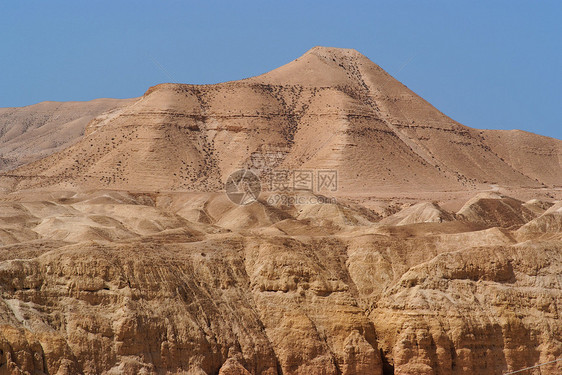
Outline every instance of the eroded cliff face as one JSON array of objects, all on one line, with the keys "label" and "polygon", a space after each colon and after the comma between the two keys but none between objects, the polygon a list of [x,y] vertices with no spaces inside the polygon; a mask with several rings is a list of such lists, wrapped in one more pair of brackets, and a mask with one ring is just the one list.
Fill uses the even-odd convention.
[{"label": "eroded cliff face", "polygon": [[[136,194],[109,191],[89,193],[50,193],[4,196],[0,205],[0,291],[0,373],[35,374],[176,374],[499,374],[559,358],[562,352],[560,311],[561,307],[562,236],[557,227],[562,218],[556,206],[543,213],[535,211],[533,219],[521,229],[492,227],[460,219],[450,212],[444,222],[416,222],[408,207],[395,217],[410,215],[408,225],[390,226],[367,220],[364,211],[337,204],[300,219],[304,207],[273,207],[262,201],[243,207],[232,205],[221,194]],[[541,367],[541,374],[558,374],[562,368],[557,363]],[[253,224],[235,227],[221,218],[230,217],[234,211],[239,221]],[[337,211],[365,219],[342,222],[333,213]],[[499,197],[512,205],[520,201]],[[194,216],[196,210],[204,210],[205,215]],[[447,213],[434,203],[432,209]]]}]

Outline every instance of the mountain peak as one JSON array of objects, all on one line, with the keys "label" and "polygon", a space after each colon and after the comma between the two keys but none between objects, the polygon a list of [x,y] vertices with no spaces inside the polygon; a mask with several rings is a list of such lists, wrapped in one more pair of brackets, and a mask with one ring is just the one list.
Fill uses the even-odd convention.
[{"label": "mountain peak", "polygon": [[[255,159],[271,152],[280,153],[274,167],[286,170],[338,170],[338,195],[375,194],[402,189],[442,191],[472,189],[481,185],[487,190],[490,184],[505,186],[538,186],[542,183],[559,184],[559,142],[524,135],[509,135],[479,132],[456,123],[418,96],[356,50],[327,47],[314,47],[303,55],[283,66],[257,77],[215,85],[162,84],[149,89],[142,99],[118,110],[101,115],[91,122],[84,138],[66,150],[11,172],[12,176],[4,183],[9,189],[57,185],[126,189],[142,187],[146,191],[177,190],[216,191],[221,189],[229,174],[238,169],[252,167]],[[533,148],[530,152],[511,145],[523,145],[533,139]],[[537,154],[532,150],[547,148],[547,154]],[[521,149],[525,156],[520,158],[514,149]]]},{"label": "mountain peak", "polygon": [[350,84],[355,84],[356,79],[359,72],[360,66],[375,71],[382,72],[381,68],[355,49],[350,49],[331,47],[315,46],[299,57],[285,65],[259,76],[250,78],[252,80],[264,83],[281,84],[295,84],[309,86],[334,86]]},{"label": "mountain peak", "polygon": [[315,46],[306,52],[304,55],[312,54],[324,57],[332,56],[333,57],[344,57],[342,56],[351,57],[361,57],[366,58],[360,52],[354,49],[342,48],[333,47]]},{"label": "mountain peak", "polygon": [[335,68],[345,68],[348,64],[363,63],[379,67],[374,63],[358,51],[353,49],[330,47],[316,46],[307,51],[306,53],[297,60],[309,57],[318,58],[322,61],[329,64],[335,64]]}]

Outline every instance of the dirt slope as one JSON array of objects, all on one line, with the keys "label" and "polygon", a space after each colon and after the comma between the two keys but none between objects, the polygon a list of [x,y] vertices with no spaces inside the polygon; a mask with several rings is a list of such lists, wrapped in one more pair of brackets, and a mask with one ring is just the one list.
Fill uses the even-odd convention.
[{"label": "dirt slope", "polygon": [[19,108],[0,108],[0,171],[6,171],[39,159],[61,150],[77,142],[83,134],[88,123],[103,112],[110,111],[134,102],[134,99],[98,99],[87,102],[42,102],[37,104]]}]

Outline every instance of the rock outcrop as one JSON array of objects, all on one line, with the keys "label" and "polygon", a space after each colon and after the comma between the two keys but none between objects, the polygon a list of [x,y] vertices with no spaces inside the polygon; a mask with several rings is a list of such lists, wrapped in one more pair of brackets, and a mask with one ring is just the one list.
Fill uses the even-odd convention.
[{"label": "rock outcrop", "polygon": [[[0,269],[0,330],[1,370],[8,373],[109,374],[165,373],[222,374],[498,374],[558,358],[562,351],[560,316],[562,293],[558,280],[562,265],[561,240],[543,236],[545,231],[561,234],[554,226],[526,233],[523,243],[516,239],[525,226],[515,232],[501,228],[471,230],[461,221],[418,223],[397,226],[408,232],[377,233],[376,226],[390,227],[367,219],[356,209],[346,208],[365,220],[338,226],[299,217],[298,207],[286,207],[282,214],[261,216],[252,214],[261,204],[267,212],[279,212],[265,202],[236,208],[237,215],[253,215],[258,222],[246,222],[248,226],[221,226],[220,217],[237,207],[220,194],[137,194],[109,192],[45,195],[37,202],[28,193],[6,196],[0,206],[4,231],[14,234],[2,237]],[[202,203],[208,213],[198,221],[182,217]],[[561,369],[555,363],[540,369],[544,374],[555,374]],[[559,204],[527,224],[557,213]]]}]

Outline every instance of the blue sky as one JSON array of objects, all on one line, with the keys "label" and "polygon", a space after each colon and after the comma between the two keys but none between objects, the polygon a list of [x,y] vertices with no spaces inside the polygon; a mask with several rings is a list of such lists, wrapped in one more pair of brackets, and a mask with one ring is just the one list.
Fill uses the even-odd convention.
[{"label": "blue sky", "polygon": [[126,98],[142,95],[149,86],[162,82],[211,83],[239,79],[263,73],[291,61],[316,45],[355,48],[453,119],[474,128],[521,129],[562,139],[562,1],[396,1],[141,1],[5,1],[0,2],[0,107],[23,106],[46,100],[88,100],[100,97]]}]

